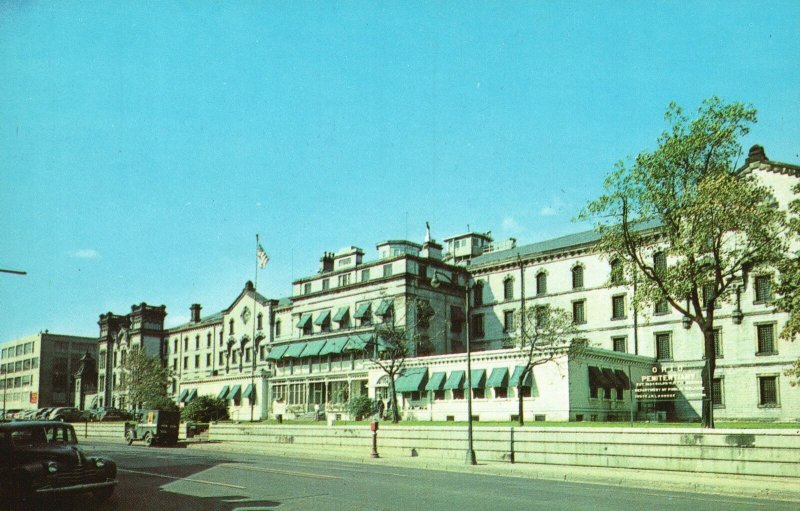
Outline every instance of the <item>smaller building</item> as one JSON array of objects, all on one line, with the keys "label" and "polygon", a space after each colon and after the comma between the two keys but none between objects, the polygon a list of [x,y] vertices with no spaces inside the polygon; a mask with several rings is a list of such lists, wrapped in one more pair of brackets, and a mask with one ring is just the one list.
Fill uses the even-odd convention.
[{"label": "smaller building", "polygon": [[73,394],[74,374],[79,370],[81,358],[88,353],[93,357],[97,357],[98,347],[96,338],[54,334],[45,331],[37,334],[4,343],[0,349],[0,386],[2,390],[3,410],[45,407],[73,406]]}]

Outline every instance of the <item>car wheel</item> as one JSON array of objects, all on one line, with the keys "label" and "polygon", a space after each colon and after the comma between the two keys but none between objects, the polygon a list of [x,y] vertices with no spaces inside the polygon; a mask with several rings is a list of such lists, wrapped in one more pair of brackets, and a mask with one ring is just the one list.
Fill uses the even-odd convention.
[{"label": "car wheel", "polygon": [[114,487],[103,488],[103,489],[92,492],[92,496],[98,501],[102,502],[110,499],[114,491]]},{"label": "car wheel", "polygon": [[146,433],[144,437],[144,442],[147,447],[149,447],[153,445],[153,437],[150,433]]},{"label": "car wheel", "polygon": [[131,446],[134,440],[134,439],[133,435],[131,431],[126,431],[125,434],[125,438],[127,445]]}]

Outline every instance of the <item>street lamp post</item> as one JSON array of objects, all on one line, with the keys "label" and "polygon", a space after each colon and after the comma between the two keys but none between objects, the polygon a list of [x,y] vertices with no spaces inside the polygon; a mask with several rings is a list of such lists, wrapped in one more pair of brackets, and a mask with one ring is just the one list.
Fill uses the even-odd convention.
[{"label": "street lamp post", "polygon": [[[465,324],[466,346],[466,362],[467,360],[466,377],[467,409],[467,441],[468,445],[466,455],[466,463],[470,465],[477,465],[473,443],[472,395],[471,376],[471,354],[470,331],[470,293],[474,286],[471,285],[467,276],[464,287],[465,289]],[[446,282],[455,285],[457,284],[452,277],[436,271],[431,281],[431,287],[438,288],[442,283],[442,278],[446,279]]]}]

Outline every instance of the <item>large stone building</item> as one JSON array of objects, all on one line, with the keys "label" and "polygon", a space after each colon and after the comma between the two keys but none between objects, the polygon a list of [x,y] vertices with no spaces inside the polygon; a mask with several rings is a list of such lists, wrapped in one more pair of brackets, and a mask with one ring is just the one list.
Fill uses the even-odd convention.
[{"label": "large stone building", "polygon": [[2,387],[2,408],[6,410],[45,407],[74,406],[73,379],[80,366],[80,361],[87,353],[96,358],[98,346],[96,338],[92,338],[55,334],[45,331],[35,335],[5,342],[0,349],[0,387]]}]

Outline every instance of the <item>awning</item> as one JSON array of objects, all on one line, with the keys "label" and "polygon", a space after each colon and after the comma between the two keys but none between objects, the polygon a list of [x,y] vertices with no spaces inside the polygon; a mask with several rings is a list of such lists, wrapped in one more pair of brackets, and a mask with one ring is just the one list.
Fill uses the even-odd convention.
[{"label": "awning", "polygon": [[623,390],[628,390],[631,388],[629,379],[627,375],[623,370],[618,369],[614,371],[618,381],[622,386]]},{"label": "awning", "polygon": [[314,357],[319,355],[326,342],[325,340],[308,341],[305,347],[300,356],[300,358],[309,357]]},{"label": "awning", "polygon": [[461,370],[455,370],[450,373],[450,375],[444,385],[444,389],[463,389],[464,387],[465,371]]},{"label": "awning", "polygon": [[376,309],[375,312],[376,315],[382,317],[386,315],[391,309],[393,305],[393,299],[384,299],[379,305]]},{"label": "awning", "polygon": [[610,388],[611,386],[604,376],[602,371],[598,368],[593,366],[588,366],[589,377],[589,381],[590,387],[601,388]]},{"label": "awning", "polygon": [[346,306],[344,307],[340,307],[336,313],[333,318],[333,321],[339,322],[346,318],[349,312],[349,308],[350,307]]},{"label": "awning", "polygon": [[288,348],[288,345],[284,344],[285,345],[278,345],[273,347],[267,357],[268,360],[279,360]]},{"label": "awning", "polygon": [[188,393],[188,389],[186,388],[184,388],[179,395],[178,400],[178,402],[184,402],[185,399]]},{"label": "awning", "polygon": [[349,337],[346,345],[343,351],[361,351],[365,349],[371,339],[371,334],[361,334],[359,335],[354,335]]},{"label": "awning", "polygon": [[242,395],[243,398],[250,398],[254,393],[254,389],[255,391],[253,384],[248,384],[243,394]]},{"label": "awning", "polygon": [[404,370],[402,375],[397,378],[395,382],[395,388],[396,392],[416,392],[420,391],[426,382],[428,371],[427,367],[416,367],[414,368],[408,368]]},{"label": "awning", "polygon": [[187,403],[191,401],[197,397],[197,389],[191,389],[188,394],[185,401]]},{"label": "awning", "polygon": [[328,339],[319,354],[320,356],[324,356],[330,354],[341,354],[348,340],[347,336]]},{"label": "awning", "polygon": [[359,305],[354,315],[355,320],[356,319],[361,319],[367,315],[370,309],[371,304],[370,302],[366,302]]},{"label": "awning", "polygon": [[227,395],[226,399],[230,400],[231,399],[235,399],[239,394],[241,390],[241,385],[234,385],[230,390]]},{"label": "awning", "polygon": [[286,350],[283,354],[281,358],[284,359],[288,359],[299,358],[305,347],[307,343],[303,342],[298,342],[300,343],[289,344]]},{"label": "awning", "polygon": [[484,388],[485,380],[485,369],[472,369],[470,375],[470,383],[472,389]]},{"label": "awning", "polygon": [[431,376],[428,382],[425,387],[425,390],[432,391],[437,391],[442,390],[446,379],[446,372],[434,372]]},{"label": "awning", "polygon": [[324,325],[329,322],[330,314],[330,310],[326,310],[318,314],[317,319],[313,322],[317,325],[320,326]]},{"label": "awning", "polygon": [[313,314],[309,313],[305,313],[303,314],[302,314],[300,319],[297,324],[297,327],[303,329],[301,328],[306,328],[306,326],[311,319]]},{"label": "awning", "polygon": [[227,385],[223,386],[219,393],[217,397],[220,399],[225,399],[227,395],[229,388],[229,387],[230,386]]},{"label": "awning", "polygon": [[525,366],[516,366],[508,384],[509,387],[531,387],[532,381],[532,369],[528,371],[523,381],[520,383],[520,379],[525,368]]},{"label": "awning", "polygon": [[621,382],[618,382],[614,371],[608,368],[604,368],[602,371],[605,378],[610,384],[612,388],[617,388],[622,386]]},{"label": "awning", "polygon": [[494,368],[491,373],[487,381],[486,386],[488,388],[502,388],[508,386],[508,369],[504,367],[500,368]]}]

